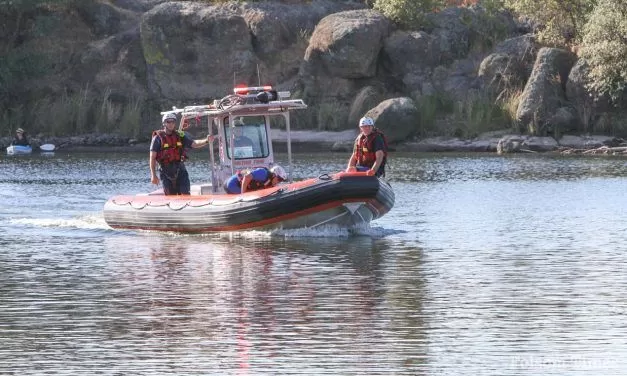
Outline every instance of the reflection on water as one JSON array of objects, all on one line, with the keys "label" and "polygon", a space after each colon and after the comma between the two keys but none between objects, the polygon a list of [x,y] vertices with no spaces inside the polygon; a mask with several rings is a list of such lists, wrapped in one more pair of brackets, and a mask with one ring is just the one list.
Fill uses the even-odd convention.
[{"label": "reflection on water", "polygon": [[[15,360],[26,370],[38,362],[43,369],[70,374],[77,369],[111,367],[112,359],[125,359],[116,369],[132,372],[143,368],[147,356],[155,373],[175,367],[180,373],[211,369],[219,364],[226,370],[259,369],[272,373],[290,372],[296,362],[300,371],[310,374],[321,373],[327,367],[360,371],[389,371],[401,366],[400,352],[393,356],[386,353],[388,343],[397,341],[380,317],[381,302],[386,299],[381,266],[385,241],[360,236],[349,243],[330,239],[318,240],[319,252],[300,240],[222,241],[205,237],[122,236],[105,238],[90,254],[67,252],[45,256],[31,255],[29,262],[15,263],[14,269],[1,271],[3,275],[11,275],[11,283],[3,288],[3,296],[9,298],[2,307],[6,347],[0,354]],[[397,299],[412,312],[419,310],[420,299]],[[29,285],[28,291],[11,289],[25,284]],[[358,360],[365,356],[370,359],[364,365]],[[39,312],[35,320],[29,312]],[[361,348],[356,352],[354,343],[359,343]]]},{"label": "reflection on water", "polygon": [[[114,192],[134,193],[148,191],[145,156],[56,155],[52,157],[0,158],[0,328],[0,373],[27,375],[128,374],[209,374],[456,375],[623,375],[627,371],[624,318],[627,311],[624,236],[627,232],[626,165],[623,159],[533,156],[451,155],[396,155],[389,168],[398,203],[388,216],[359,231],[315,230],[215,234],[199,236],[111,230],[102,220],[102,204]],[[299,155],[295,159],[299,171],[328,172],[343,168],[346,156]],[[191,176],[202,176],[203,161],[190,161]]]}]

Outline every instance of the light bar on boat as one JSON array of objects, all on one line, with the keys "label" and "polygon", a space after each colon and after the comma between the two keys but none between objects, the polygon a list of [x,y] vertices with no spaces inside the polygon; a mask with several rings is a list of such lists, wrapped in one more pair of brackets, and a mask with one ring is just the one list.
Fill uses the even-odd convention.
[{"label": "light bar on boat", "polygon": [[271,85],[260,86],[252,87],[242,85],[240,86],[236,86],[233,90],[236,95],[245,97],[261,103],[267,103],[278,100],[280,98],[276,90],[273,89]]},{"label": "light bar on boat", "polygon": [[244,95],[248,94],[252,92],[255,93],[265,91],[269,91],[273,90],[272,86],[271,85],[268,85],[264,86],[251,87],[241,86],[237,86],[233,89],[234,93],[235,94]]}]

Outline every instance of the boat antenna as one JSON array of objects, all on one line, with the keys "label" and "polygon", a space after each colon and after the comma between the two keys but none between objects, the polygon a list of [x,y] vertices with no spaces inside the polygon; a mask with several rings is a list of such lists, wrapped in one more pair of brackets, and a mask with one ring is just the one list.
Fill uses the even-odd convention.
[{"label": "boat antenna", "polygon": [[257,62],[257,68],[258,82],[258,86],[261,86],[260,75],[259,65]]}]

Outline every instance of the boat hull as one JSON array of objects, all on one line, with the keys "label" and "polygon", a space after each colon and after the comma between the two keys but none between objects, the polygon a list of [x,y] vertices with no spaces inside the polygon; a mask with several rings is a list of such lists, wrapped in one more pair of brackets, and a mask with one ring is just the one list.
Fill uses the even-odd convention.
[{"label": "boat hull", "polygon": [[239,195],[196,195],[174,196],[154,195],[116,196],[106,202],[104,209],[104,217],[108,225],[115,228],[203,233],[202,232],[312,228],[329,225],[347,228],[366,224],[384,215],[393,207],[395,198],[392,188],[385,180],[360,173],[339,173],[332,176],[325,175],[317,178]]},{"label": "boat hull", "polygon": [[7,147],[6,151],[8,155],[25,154],[31,154],[32,152],[32,147],[30,146],[14,145],[10,145],[12,146]]}]

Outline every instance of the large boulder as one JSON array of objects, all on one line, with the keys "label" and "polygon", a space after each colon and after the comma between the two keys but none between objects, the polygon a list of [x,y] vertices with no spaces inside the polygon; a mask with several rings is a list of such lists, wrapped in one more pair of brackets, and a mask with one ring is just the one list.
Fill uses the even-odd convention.
[{"label": "large boulder", "polygon": [[322,19],[316,27],[312,35],[299,72],[300,81],[307,98],[312,104],[322,103],[329,100],[344,104],[347,108],[350,100],[360,88],[368,84],[367,80],[375,78],[379,56],[384,40],[389,34],[391,25],[388,20],[379,13],[372,10],[354,10],[332,14]]},{"label": "large boulder", "polygon": [[384,41],[383,50],[386,56],[385,63],[387,69],[399,76],[403,76],[434,67],[440,64],[440,50],[439,40],[435,37],[423,31],[405,31],[399,30],[394,32]]},{"label": "large boulder", "polygon": [[376,72],[377,61],[385,38],[390,34],[390,22],[378,12],[371,10],[352,10],[329,15],[321,20],[316,27],[312,36],[304,57],[304,61],[301,70],[304,74],[324,74],[334,77],[350,79],[356,79],[374,77]]},{"label": "large boulder", "polygon": [[385,90],[382,88],[369,85],[364,87],[355,95],[355,99],[351,103],[347,121],[349,125],[357,124],[359,120],[367,111],[375,106],[385,99]]},{"label": "large boulder", "polygon": [[388,142],[393,143],[406,140],[410,135],[415,134],[419,124],[419,113],[415,103],[411,98],[405,97],[399,97],[386,100],[382,102],[372,109],[368,111],[366,115],[371,117],[375,120],[375,124],[386,136]]},{"label": "large boulder", "polygon": [[[94,38],[91,28],[75,9],[59,7],[39,7],[30,17],[21,21],[20,29],[11,29],[16,35],[10,34],[9,38],[17,37],[10,56],[25,60],[21,66],[8,67],[13,70],[8,77],[24,75],[18,85],[12,88],[12,95],[17,97],[22,96],[24,102],[32,98],[41,98],[45,96],[58,97],[67,92],[80,89],[86,83],[71,81],[75,59],[78,52],[82,51]],[[2,62],[7,65],[8,58]]]},{"label": "large boulder", "polygon": [[86,1],[81,3],[77,9],[82,18],[90,27],[95,37],[101,38],[110,36],[119,32],[122,22],[122,12],[114,6],[108,3],[96,1],[90,2]]},{"label": "large boulder", "polygon": [[585,59],[579,59],[573,67],[570,72],[566,87],[566,97],[574,106],[577,112],[578,120],[582,127],[581,131],[588,132],[592,131],[594,126],[598,121],[600,116],[604,113],[612,110],[611,99],[606,95],[600,95],[589,89],[589,80],[588,76],[589,68]]},{"label": "large boulder", "polygon": [[539,50],[531,76],[525,87],[517,110],[516,119],[520,127],[526,130],[533,135],[545,135],[555,131],[548,120],[556,113],[558,109],[567,105],[565,94],[565,87],[569,73],[576,60],[576,56],[570,52],[562,49],[545,47]]},{"label": "large boulder", "polygon": [[107,92],[113,97],[121,101],[146,97],[145,64],[141,48],[139,28],[135,29],[93,42],[87,45],[79,56],[73,75],[78,82],[89,82],[92,89],[101,94]]},{"label": "large boulder", "polygon": [[427,13],[428,25],[432,25],[433,29],[427,30],[438,42],[438,49],[440,52],[440,59],[443,63],[447,64],[459,58],[465,57],[469,51],[472,32],[472,25],[468,21],[473,19],[474,13],[472,9],[457,7],[449,7],[440,12]]},{"label": "large boulder", "polygon": [[428,14],[425,29],[420,31],[395,31],[385,40],[382,66],[403,90],[415,97],[429,94],[432,88],[445,93],[453,98],[464,98],[469,90],[477,89],[480,85],[476,83],[477,71],[482,55],[479,51],[491,47],[491,38],[486,38],[486,35],[510,35],[516,29],[511,15],[503,14],[493,17],[481,7],[451,7],[439,12]]},{"label": "large boulder", "polygon": [[516,26],[511,15],[504,13],[498,13],[495,17],[487,13],[483,7],[479,6],[470,7],[449,7],[439,12],[434,12],[427,14],[427,32],[433,35],[439,42],[440,59],[442,63],[447,64],[457,59],[466,57],[474,45],[484,45],[492,39],[486,37],[500,34],[504,37],[514,33]]},{"label": "large boulder", "polygon": [[172,2],[160,4],[144,14],[141,25],[141,40],[148,71],[148,86],[154,96],[170,100],[195,101],[220,97],[232,91],[233,82],[247,84],[268,83],[280,87],[287,88],[297,75],[310,35],[318,21],[330,13],[363,5],[349,3],[345,4],[328,1],[320,1],[304,4],[259,3],[226,3],[214,5],[191,2]]},{"label": "large boulder", "polygon": [[[441,66],[434,71],[433,80],[434,86],[439,90],[447,94],[449,97],[459,101],[466,101],[469,96],[476,94],[478,88],[476,85],[476,73],[481,60],[471,55],[467,58],[457,60],[447,68]],[[445,72],[444,76],[438,79],[437,76]]]},{"label": "large boulder", "polygon": [[234,80],[238,83],[247,83],[257,82],[256,66],[257,60],[253,52],[251,36],[246,21],[235,4],[223,4],[210,6],[200,3],[171,2],[160,4],[144,14],[141,24],[141,38],[144,56],[147,66],[148,87],[154,96],[169,100],[188,101],[221,97],[232,90]]},{"label": "large boulder", "polygon": [[274,2],[246,3],[242,5],[243,16],[247,23],[252,35],[252,46],[255,53],[260,58],[261,74],[261,79],[271,83],[283,82],[297,75],[302,60],[309,43],[309,39],[319,21],[324,17],[330,14],[357,8],[364,8],[363,4],[349,2],[345,3],[325,0],[320,0],[314,2],[306,3],[290,4]]},{"label": "large boulder", "polygon": [[538,46],[532,33],[520,36],[508,39],[498,44],[492,53],[483,59],[480,65],[477,75],[481,81],[482,86],[494,91],[497,95],[506,90],[516,90],[522,88],[531,74],[538,49]]}]

